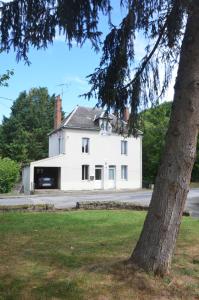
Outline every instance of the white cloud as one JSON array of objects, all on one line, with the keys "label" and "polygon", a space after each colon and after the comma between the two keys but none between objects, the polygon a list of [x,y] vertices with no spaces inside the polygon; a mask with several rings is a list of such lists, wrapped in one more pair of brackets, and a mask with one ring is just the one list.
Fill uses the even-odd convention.
[{"label": "white cloud", "polygon": [[66,42],[66,38],[65,35],[61,34],[56,34],[55,37],[55,41],[62,42]]},{"label": "white cloud", "polygon": [[78,84],[82,86],[87,86],[88,84],[87,80],[83,78],[80,78],[82,77],[75,75],[77,76],[69,76],[71,75],[67,76],[64,78],[64,81],[65,83],[70,85],[71,84]]},{"label": "white cloud", "polygon": [[[55,37],[55,41],[58,42],[64,43],[68,43],[67,39],[66,41],[66,36],[62,33],[59,34],[57,30]],[[77,42],[74,40],[72,40],[71,43],[72,46],[75,47],[77,46]]]}]

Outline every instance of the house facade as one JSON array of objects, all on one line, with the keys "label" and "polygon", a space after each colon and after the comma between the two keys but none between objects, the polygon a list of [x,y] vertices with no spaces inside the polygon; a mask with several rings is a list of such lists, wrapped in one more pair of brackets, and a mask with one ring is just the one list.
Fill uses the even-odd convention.
[{"label": "house facade", "polygon": [[[128,137],[127,134],[120,135],[121,129],[125,131],[126,121],[118,121],[115,115],[111,114],[107,115],[102,109],[77,106],[60,124],[57,121],[60,112],[56,111],[55,123],[56,127],[49,135],[49,157],[41,160],[32,162],[23,169],[23,178],[24,192],[29,193],[39,188],[38,183],[40,177],[52,177],[54,181],[53,188],[65,191],[70,190],[125,189],[134,189],[141,188],[142,184],[142,137],[141,133],[136,137]],[[60,97],[57,100],[59,108]]]}]

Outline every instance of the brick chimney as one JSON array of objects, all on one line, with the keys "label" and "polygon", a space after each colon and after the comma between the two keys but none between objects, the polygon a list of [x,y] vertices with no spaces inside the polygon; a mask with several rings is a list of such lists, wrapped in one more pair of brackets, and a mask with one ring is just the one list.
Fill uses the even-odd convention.
[{"label": "brick chimney", "polygon": [[62,117],[62,100],[60,96],[61,95],[58,95],[55,100],[55,104],[54,117],[54,129],[56,129],[60,126],[62,119],[61,121]]},{"label": "brick chimney", "polygon": [[128,122],[129,118],[129,108],[127,107],[125,107],[123,113],[123,120],[126,122]]}]

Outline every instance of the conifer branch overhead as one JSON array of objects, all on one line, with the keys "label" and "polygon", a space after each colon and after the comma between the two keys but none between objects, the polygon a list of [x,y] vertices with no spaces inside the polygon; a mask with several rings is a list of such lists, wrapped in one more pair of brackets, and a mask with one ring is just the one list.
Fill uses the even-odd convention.
[{"label": "conifer branch overhead", "polygon": [[[148,103],[156,103],[164,94],[170,81],[172,70],[178,59],[179,52],[188,10],[193,1],[177,0],[121,0],[121,4],[126,12],[126,15],[118,27],[112,25],[109,19],[110,31],[103,43],[101,60],[98,68],[89,77],[91,89],[84,97],[96,97],[99,106],[110,108],[122,113],[126,105],[131,105],[130,127],[135,128],[140,107],[144,106]],[[80,47],[86,40],[90,40],[95,50],[99,50],[101,33],[98,29],[99,13],[111,16],[111,0],[52,0],[48,1],[40,0],[15,0],[8,3],[1,3],[0,32],[1,30],[0,42],[2,51],[10,51],[11,47],[16,51],[18,60],[23,58],[28,63],[28,52],[31,45],[38,49],[47,48],[48,44],[53,42],[57,34],[63,34],[70,48],[75,40]],[[135,39],[140,32],[150,42],[146,47],[146,52],[142,60],[138,62],[135,56]]]}]

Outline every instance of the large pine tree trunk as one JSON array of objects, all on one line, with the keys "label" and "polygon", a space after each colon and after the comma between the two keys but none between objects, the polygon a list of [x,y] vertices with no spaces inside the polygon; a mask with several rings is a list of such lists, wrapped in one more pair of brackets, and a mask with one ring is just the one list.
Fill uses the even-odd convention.
[{"label": "large pine tree trunk", "polygon": [[169,128],[167,133],[165,149],[164,153],[158,173],[152,198],[149,209],[140,238],[129,260],[145,270],[162,276],[169,271],[169,269],[176,242],[182,215],[189,188],[191,174],[195,158],[199,123],[199,5],[197,3],[188,17],[185,34],[182,45],[178,74],[176,79],[174,100]]}]

